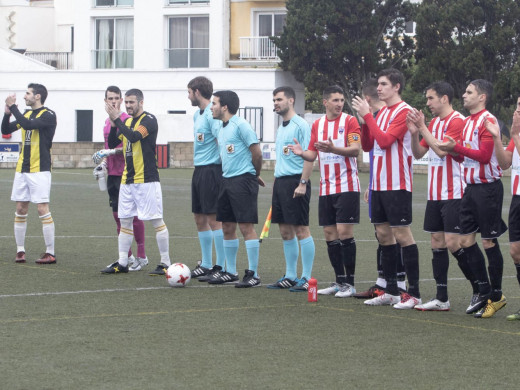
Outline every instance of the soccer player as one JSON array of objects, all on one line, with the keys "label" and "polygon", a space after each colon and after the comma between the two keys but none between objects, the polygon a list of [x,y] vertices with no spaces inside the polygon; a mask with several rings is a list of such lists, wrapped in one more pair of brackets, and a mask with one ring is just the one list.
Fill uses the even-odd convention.
[{"label": "soccer player", "polygon": [[[276,160],[272,200],[272,223],[278,223],[283,242],[283,246],[286,265],[285,275],[276,282],[266,287],[273,289],[288,289],[293,292],[307,291],[315,254],[315,244],[309,228],[309,207],[311,195],[311,186],[309,178],[312,172],[312,164],[304,164],[303,158],[294,154],[289,147],[295,140],[302,145],[308,145],[310,140],[310,126],[304,119],[297,115],[294,108],[295,92],[291,87],[283,86],[273,90],[274,111],[283,118],[283,122],[277,130],[276,141]],[[301,278],[297,278],[297,264],[301,246],[302,271]]]},{"label": "soccer player", "polygon": [[[46,87],[40,84],[30,83],[27,88],[24,98],[26,105],[30,108],[22,114],[16,104],[16,95],[10,95],[6,98],[4,114],[1,126],[2,134],[7,135],[21,129],[21,149],[14,179],[11,200],[16,202],[16,208],[14,226],[14,232],[17,249],[15,263],[26,263],[25,250],[25,240],[29,202],[37,204],[38,215],[42,224],[43,235],[46,247],[45,251],[35,263],[42,264],[56,264],[55,247],[55,226],[49,207],[51,183],[51,149],[57,123],[55,113],[43,105],[48,95]],[[15,117],[14,121],[10,122],[10,115]]]},{"label": "soccer player", "polygon": [[[420,159],[428,152],[428,191],[424,222],[424,230],[431,233],[432,262],[433,272],[437,290],[435,298],[421,305],[417,305],[415,309],[425,311],[448,311],[450,307],[447,285],[448,279],[449,258],[448,251],[456,258],[460,267],[470,282],[474,281],[469,265],[465,262],[459,242],[459,209],[465,185],[462,175],[462,158],[456,158],[446,152],[441,151],[437,146],[437,142],[443,142],[445,135],[449,136],[458,142],[461,138],[464,117],[458,112],[453,110],[451,102],[455,92],[449,83],[441,81],[433,83],[426,88],[426,103],[434,117],[427,128],[425,123],[424,114],[414,108],[408,113],[407,120],[408,128],[412,136],[412,150],[415,158]],[[472,283],[474,293],[478,291],[478,284]],[[421,134],[422,140],[418,141]]]},{"label": "soccer player", "polygon": [[[484,124],[487,130],[492,134],[494,142],[494,146],[497,159],[502,169],[506,169],[511,167],[511,185],[512,199],[509,211],[509,220],[508,220],[510,248],[510,254],[514,262],[516,269],[518,282],[520,283],[520,187],[519,185],[520,179],[520,98],[519,96],[517,102],[517,107],[513,115],[513,122],[511,128],[511,139],[506,149],[503,148],[500,132],[499,125],[488,120],[484,120]],[[520,310],[506,317],[509,320],[520,320]]]},{"label": "soccer player", "polygon": [[[219,121],[213,119],[210,100],[213,92],[213,83],[205,77],[200,76],[191,80],[188,84],[188,97],[192,105],[200,109],[194,113],[194,171],[192,179],[192,210],[197,228],[202,255],[202,261],[193,269],[191,274],[193,278],[197,278],[201,281],[208,281],[225,266],[225,257],[223,245],[223,239],[222,222],[216,221],[217,201],[216,193],[222,180],[222,167],[217,140],[217,133],[220,126]],[[213,267],[212,254],[213,241],[216,249],[216,263]]]},{"label": "soccer player", "polygon": [[[419,284],[419,268],[418,249],[412,234],[410,226],[412,222],[412,161],[411,138],[406,125],[406,116],[411,107],[400,98],[405,82],[404,77],[400,71],[391,68],[381,71],[378,75],[378,86],[377,90],[380,100],[387,104],[379,112],[375,120],[371,113],[369,104],[360,97],[355,97],[352,104],[364,122],[361,137],[364,150],[374,149],[373,161],[375,172],[372,179],[371,220],[376,226],[377,236],[381,246],[381,260],[386,283],[385,294],[365,301],[366,305],[393,305],[397,309],[411,309],[421,302]],[[408,280],[408,292],[400,295],[398,290],[396,266],[399,259],[396,242],[400,243],[402,256]]]},{"label": "soccer player", "polygon": [[107,101],[105,108],[111,121],[111,127],[108,140],[108,148],[115,148],[122,140],[125,159],[125,166],[121,182],[118,207],[118,214],[121,224],[121,229],[118,238],[119,260],[101,271],[106,274],[128,273],[128,253],[133,240],[133,220],[135,216],[144,221],[150,220],[156,232],[156,238],[161,259],[161,263],[149,275],[164,275],[166,270],[171,264],[169,253],[169,236],[167,227],[163,220],[162,193],[156,159],[156,141],[158,130],[157,118],[143,109],[144,99],[142,91],[138,89],[130,89],[125,94],[125,105],[127,113],[131,116],[123,122],[120,118],[120,111]]},{"label": "soccer player", "polygon": [[[119,235],[121,226],[118,214],[118,202],[121,180],[123,174],[125,162],[121,143],[113,149],[108,149],[108,139],[111,127],[111,123],[110,118],[107,118],[103,130],[105,145],[105,149],[97,151],[93,156],[94,163],[98,164],[94,170],[94,176],[104,174],[105,170],[108,174],[107,181],[107,187],[109,198],[109,204],[112,209],[113,217],[116,223],[118,236]],[[136,216],[133,220],[133,229],[135,238],[137,245],[137,257],[134,257],[130,248],[128,253],[129,271],[138,271],[148,264],[148,259],[145,252],[145,232],[144,223]],[[124,121],[131,116],[121,112],[120,107],[123,100],[121,90],[116,86],[108,86],[105,92],[105,104],[110,104],[119,111],[121,120]]]},{"label": "soccer player", "polygon": [[[360,127],[355,117],[342,112],[345,102],[343,89],[335,84],[324,89],[323,94],[323,101],[326,111],[325,115],[313,123],[308,150],[304,151],[300,143],[296,141],[291,147],[295,154],[303,157],[309,167],[319,156],[320,176],[319,215],[319,223],[323,228],[330,262],[335,273],[335,282],[326,288],[318,290],[318,294],[325,295],[334,295],[338,297],[349,297],[356,293],[355,285],[356,245],[354,237],[354,224],[359,224],[360,206],[360,187],[358,175],[356,158],[360,150]],[[309,168],[304,167],[304,173]]]},{"label": "soccer player", "polygon": [[[218,141],[222,165],[223,180],[218,194],[217,215],[217,220],[221,221],[224,234],[224,247],[226,262],[226,270],[220,272],[218,276],[208,281],[211,284],[234,284],[238,288],[256,287],[261,285],[261,281],[258,275],[259,241],[254,226],[258,221],[258,213],[257,202],[259,185],[265,185],[260,176],[262,164],[262,154],[256,134],[249,123],[236,115],[240,104],[238,95],[232,91],[218,91],[213,94],[211,110],[214,118],[223,121],[218,133]],[[243,278],[240,283],[236,268],[236,260],[239,244],[236,232],[237,223],[244,238],[248,260],[248,267]]]},{"label": "soccer player", "polygon": [[[469,83],[463,96],[464,107],[472,114],[465,119],[461,143],[457,143],[452,137],[446,135],[444,142],[437,145],[441,151],[453,152],[464,156],[464,177],[467,184],[461,203],[460,212],[460,245],[464,249],[463,253],[478,284],[479,293],[473,295],[466,312],[478,318],[490,318],[507,303],[502,291],[503,259],[497,239],[508,229],[501,217],[503,200],[503,186],[501,181],[502,171],[497,160],[492,135],[486,131],[484,123],[486,119],[496,123],[496,118],[486,109],[486,105],[491,99],[494,87],[488,80],[478,79]],[[482,242],[489,264],[487,271],[485,259],[476,241],[477,232],[481,234]]]}]

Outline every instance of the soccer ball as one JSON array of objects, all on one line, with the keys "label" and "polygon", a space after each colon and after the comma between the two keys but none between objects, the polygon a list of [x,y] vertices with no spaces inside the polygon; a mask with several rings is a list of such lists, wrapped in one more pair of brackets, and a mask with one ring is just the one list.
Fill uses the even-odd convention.
[{"label": "soccer ball", "polygon": [[172,287],[183,287],[188,284],[191,279],[191,272],[189,268],[185,264],[179,263],[175,263],[170,265],[166,272],[166,277],[168,284]]}]

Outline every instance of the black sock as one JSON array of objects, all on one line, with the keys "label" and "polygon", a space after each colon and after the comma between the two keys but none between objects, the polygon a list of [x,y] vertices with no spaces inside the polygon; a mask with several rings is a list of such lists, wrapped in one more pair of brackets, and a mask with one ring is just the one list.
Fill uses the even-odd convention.
[{"label": "black sock", "polygon": [[381,261],[381,246],[379,243],[377,250],[376,258],[377,264],[377,268],[378,276],[379,278],[384,279],[384,276]]},{"label": "black sock", "polygon": [[466,258],[472,272],[478,284],[479,293],[483,295],[491,293],[491,288],[488,277],[484,256],[477,243],[475,243],[469,247],[464,249],[464,255]]},{"label": "black sock", "polygon": [[340,240],[335,240],[331,241],[327,241],[327,248],[330,262],[334,270],[336,279],[336,283],[342,284],[346,282],[346,277],[343,262],[341,256],[341,244]]},{"label": "black sock", "polygon": [[472,272],[467,259],[464,255],[465,249],[461,248],[452,254],[456,259],[458,261],[458,265],[461,270],[463,274],[470,283],[473,290],[473,294],[478,294],[478,283]]},{"label": "black sock", "polygon": [[384,275],[387,285],[385,290],[388,294],[395,295],[400,295],[397,286],[397,280],[396,267],[398,259],[397,247],[396,243],[392,245],[381,245],[381,259]]},{"label": "black sock", "polygon": [[354,238],[349,238],[341,241],[341,251],[342,259],[344,267],[346,274],[346,282],[354,287],[355,270],[356,264],[356,243]]},{"label": "black sock", "polygon": [[402,255],[408,281],[408,293],[416,298],[420,298],[419,283],[419,256],[417,244],[413,244],[402,248]]},{"label": "black sock", "polygon": [[517,274],[517,276],[516,274],[518,282],[520,285],[520,263],[515,263],[515,266]]},{"label": "black sock", "polygon": [[502,288],[503,266],[503,257],[497,240],[495,239],[492,241],[496,244],[494,246],[485,250],[488,261],[488,269],[490,281],[492,292],[490,300],[497,301],[501,299],[502,295]]},{"label": "black sock", "polygon": [[433,256],[432,261],[433,275],[436,282],[437,293],[435,298],[443,302],[448,301],[448,291],[447,286],[448,278],[449,260],[449,256],[447,248],[438,248],[436,249],[432,249]]},{"label": "black sock", "polygon": [[397,272],[397,281],[402,282],[404,282],[406,278],[406,273],[403,259],[402,250],[401,246],[397,243],[397,249],[398,257],[396,270]]}]

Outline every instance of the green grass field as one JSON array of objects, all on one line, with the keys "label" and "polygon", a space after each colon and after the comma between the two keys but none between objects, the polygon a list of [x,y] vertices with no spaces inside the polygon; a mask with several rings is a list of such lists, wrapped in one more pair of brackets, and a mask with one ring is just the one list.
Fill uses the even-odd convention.
[{"label": "green grass field", "polygon": [[[54,170],[51,209],[56,225],[57,265],[39,266],[33,262],[44,249],[40,223],[34,205],[30,207],[26,246],[28,263],[14,264],[15,247],[13,233],[14,203],[9,200],[14,171],[1,169],[0,173],[1,227],[0,234],[0,388],[5,389],[198,389],[258,388],[347,389],[387,388],[412,389],[513,388],[517,382],[518,350],[520,339],[520,322],[506,321],[505,316],[520,308],[520,292],[505,235],[500,242],[505,261],[503,289],[509,304],[493,318],[480,320],[464,314],[472,291],[451,257],[449,289],[452,310],[446,313],[398,311],[390,307],[366,307],[361,300],[320,297],[318,303],[308,303],[306,294],[269,290],[264,287],[243,290],[212,286],[193,281],[184,289],[170,289],[163,277],[151,277],[144,271],[122,275],[102,275],[99,271],[117,258],[117,239],[106,193],[100,192],[90,170]],[[190,202],[191,170],[160,170],[166,221],[169,229],[172,260],[194,267],[200,253]],[[423,301],[432,298],[436,289],[432,278],[429,236],[421,230],[426,198],[426,176],[416,175],[414,185],[414,234],[419,246]],[[375,241],[366,205],[362,204],[362,223],[356,227],[357,253],[356,287],[360,290],[370,287],[375,278]],[[279,278],[285,270],[281,240],[277,226],[272,225],[270,237],[261,244],[259,272],[264,285]],[[334,278],[322,233],[317,223],[317,176],[314,172],[311,214],[311,230],[316,242],[316,259],[313,273],[322,287]],[[273,172],[263,172],[268,186],[260,191],[258,233],[269,208]],[[152,226],[147,224],[147,253],[151,263],[146,271],[158,263],[158,253]],[[242,240],[237,264],[241,272],[248,266]],[[509,178],[505,178],[504,219],[510,203]],[[368,178],[364,173],[360,178],[365,189]]]}]

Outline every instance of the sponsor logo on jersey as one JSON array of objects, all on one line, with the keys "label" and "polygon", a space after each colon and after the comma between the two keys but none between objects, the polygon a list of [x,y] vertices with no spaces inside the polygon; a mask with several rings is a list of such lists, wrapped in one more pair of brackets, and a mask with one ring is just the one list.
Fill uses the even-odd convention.
[{"label": "sponsor logo on jersey", "polygon": [[226,144],[226,149],[228,154],[234,153],[235,152],[235,148],[234,144],[228,144],[227,146]]},{"label": "sponsor logo on jersey", "polygon": [[25,138],[24,143],[26,145],[30,145],[31,143],[32,130],[26,130],[25,134]]},{"label": "sponsor logo on jersey", "polygon": [[133,155],[132,150],[132,144],[129,142],[127,142],[127,148],[126,146],[125,156],[127,157],[131,157]]}]

